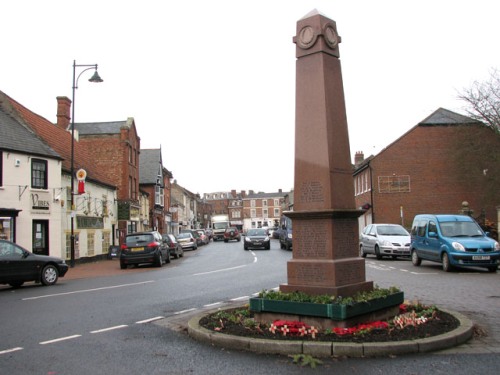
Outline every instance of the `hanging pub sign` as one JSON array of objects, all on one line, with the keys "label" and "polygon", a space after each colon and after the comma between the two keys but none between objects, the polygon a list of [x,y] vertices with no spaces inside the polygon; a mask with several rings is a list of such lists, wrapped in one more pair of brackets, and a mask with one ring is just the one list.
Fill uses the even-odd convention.
[{"label": "hanging pub sign", "polygon": [[76,175],[78,182],[78,195],[84,194],[85,192],[85,181],[87,174],[85,170],[83,169],[79,169],[76,174]]}]

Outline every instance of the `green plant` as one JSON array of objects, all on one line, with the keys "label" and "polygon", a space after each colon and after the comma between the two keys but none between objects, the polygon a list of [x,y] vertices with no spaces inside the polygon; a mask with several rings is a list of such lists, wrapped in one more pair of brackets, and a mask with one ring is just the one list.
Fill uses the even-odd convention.
[{"label": "green plant", "polygon": [[291,356],[293,359],[293,363],[295,364],[299,364],[302,366],[309,366],[312,368],[316,368],[317,365],[320,365],[324,363],[320,360],[311,356],[312,355],[302,354],[297,354]]},{"label": "green plant", "polygon": [[305,302],[321,304],[335,304],[352,305],[356,303],[368,302],[374,299],[383,298],[401,291],[398,287],[392,287],[385,289],[376,287],[371,291],[359,292],[352,296],[348,297],[325,295],[310,295],[306,293],[297,291],[297,292],[286,293],[273,290],[264,290],[259,293],[259,298],[274,300],[298,302]]}]

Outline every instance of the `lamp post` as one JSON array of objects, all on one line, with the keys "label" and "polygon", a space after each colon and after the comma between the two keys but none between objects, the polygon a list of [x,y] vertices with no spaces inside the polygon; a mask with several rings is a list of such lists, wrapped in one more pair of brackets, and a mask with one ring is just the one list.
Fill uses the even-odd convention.
[{"label": "lamp post", "polygon": [[[74,59],[73,66],[73,74],[72,97],[71,133],[71,216],[71,234],[70,257],[71,255],[70,264],[71,268],[75,266],[75,245],[74,222],[75,211],[74,200],[74,179],[75,175],[74,166],[74,139],[75,123],[74,119],[75,115],[75,91],[78,87],[78,81],[81,75],[86,71],[93,69],[95,70],[93,76],[88,80],[91,82],[98,83],[103,82],[97,71],[98,65],[96,64],[77,64]],[[78,76],[76,76],[76,68],[85,68],[80,72]]]}]

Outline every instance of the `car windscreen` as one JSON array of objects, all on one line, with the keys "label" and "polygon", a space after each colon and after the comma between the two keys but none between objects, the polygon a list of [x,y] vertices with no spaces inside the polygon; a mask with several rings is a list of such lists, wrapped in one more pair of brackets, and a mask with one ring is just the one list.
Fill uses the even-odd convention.
[{"label": "car windscreen", "polygon": [[266,236],[266,231],[263,229],[249,229],[247,235],[250,236]]},{"label": "car windscreen", "polygon": [[181,239],[184,238],[191,238],[191,234],[189,233],[183,232],[185,233],[181,233],[177,236],[178,240],[180,237]]},{"label": "car windscreen", "polygon": [[404,228],[400,226],[392,225],[391,226],[387,225],[388,226],[378,226],[377,228],[377,232],[379,235],[392,236],[409,236],[409,234]]},{"label": "car windscreen", "polygon": [[474,222],[460,222],[455,221],[451,222],[442,222],[439,224],[441,229],[442,235],[446,237],[467,237],[484,236],[483,232],[478,225]]}]

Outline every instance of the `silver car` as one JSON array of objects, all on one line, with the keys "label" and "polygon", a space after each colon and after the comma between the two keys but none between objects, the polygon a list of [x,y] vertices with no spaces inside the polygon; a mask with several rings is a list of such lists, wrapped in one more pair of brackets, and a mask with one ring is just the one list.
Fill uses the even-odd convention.
[{"label": "silver car", "polygon": [[367,254],[374,254],[378,260],[385,256],[390,256],[393,258],[400,256],[410,257],[410,246],[411,240],[409,232],[403,227],[397,224],[371,224],[364,228],[360,236],[360,256],[365,258]]}]

